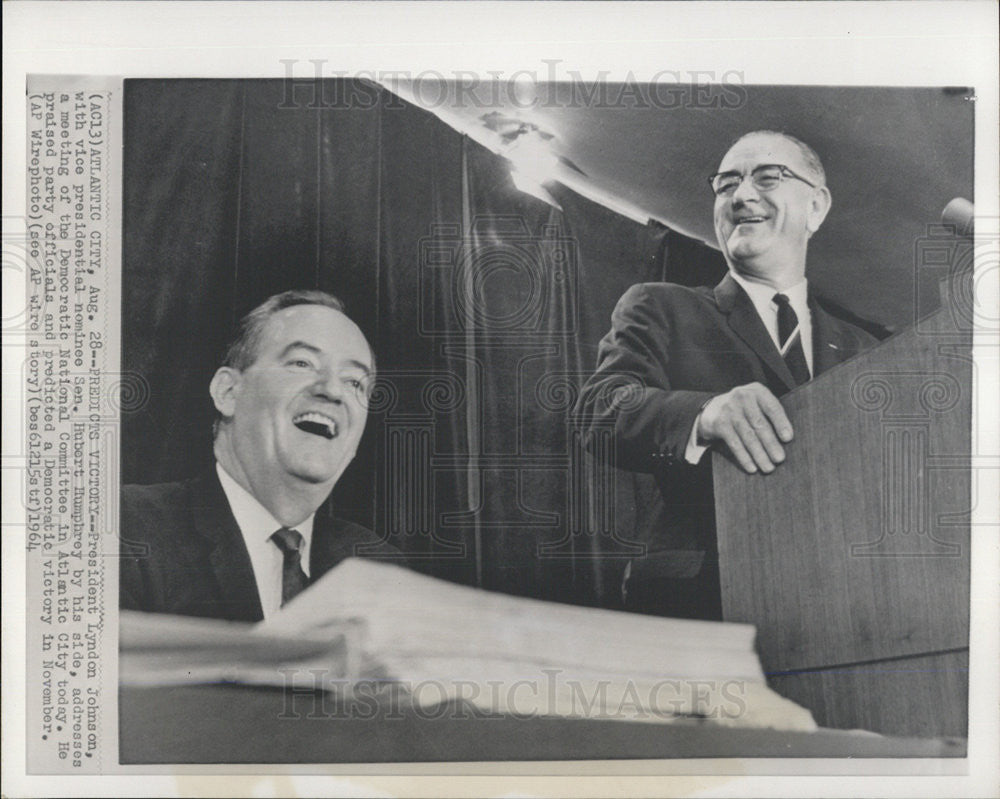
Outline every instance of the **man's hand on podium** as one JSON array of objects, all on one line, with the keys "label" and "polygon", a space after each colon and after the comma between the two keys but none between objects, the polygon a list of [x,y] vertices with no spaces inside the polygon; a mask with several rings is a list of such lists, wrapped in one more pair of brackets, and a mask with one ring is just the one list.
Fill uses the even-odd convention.
[{"label": "man's hand on podium", "polygon": [[793,440],[793,429],[782,406],[772,392],[759,382],[736,387],[727,393],[716,396],[705,405],[697,419],[697,434],[701,442],[723,441],[742,468],[749,473],[763,472],[770,473],[786,458],[782,444]]}]

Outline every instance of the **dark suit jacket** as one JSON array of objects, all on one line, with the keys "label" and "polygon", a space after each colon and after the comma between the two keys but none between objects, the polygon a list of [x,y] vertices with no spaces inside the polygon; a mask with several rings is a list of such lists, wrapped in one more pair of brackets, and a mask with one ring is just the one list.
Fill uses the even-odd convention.
[{"label": "dark suit jacket", "polygon": [[[214,468],[209,472],[190,481],[153,485],[125,485],[121,491],[121,526],[120,601],[122,609],[257,622],[264,619],[249,554]],[[339,562],[358,553],[356,547],[367,544],[380,553],[399,556],[399,550],[380,541],[371,530],[350,522],[327,518],[316,513],[310,555],[310,574],[313,581]]]},{"label": "dark suit jacket", "polygon": [[[648,508],[640,507],[639,531],[618,531],[621,537],[647,544],[647,557],[632,561],[626,589],[626,607],[637,611],[698,618],[721,618],[710,453],[696,467],[685,462],[685,452],[694,420],[710,398],[745,383],[760,382],[779,397],[794,388],[796,384],[747,294],[728,274],[716,288],[690,288],[664,283],[639,284],[629,289],[617,304],[612,317],[612,329],[600,342],[597,371],[583,387],[576,411],[586,439],[592,446],[601,432],[613,434],[618,467],[651,474],[658,488]],[[811,296],[809,300],[813,324],[814,374],[819,374],[878,342],[872,335],[825,312]]]}]

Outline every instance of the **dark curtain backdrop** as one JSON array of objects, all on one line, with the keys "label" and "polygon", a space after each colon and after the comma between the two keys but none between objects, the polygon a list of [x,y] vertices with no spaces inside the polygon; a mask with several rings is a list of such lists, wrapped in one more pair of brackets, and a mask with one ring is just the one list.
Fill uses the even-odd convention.
[{"label": "dark curtain backdrop", "polygon": [[650,488],[642,476],[603,470],[581,452],[568,417],[579,385],[596,363],[596,349],[618,297],[634,282],[665,279],[688,284],[716,283],[725,267],[718,253],[658,224],[639,225],[558,185],[552,189],[561,211],[514,188],[507,163],[428,114],[369,84],[331,80],[290,90],[282,81],[132,80],[125,88],[123,335],[123,369],[132,375],[130,396],[123,396],[123,475],[125,482],[149,483],[180,479],[210,467],[212,407],[206,388],[238,318],[269,295],[291,288],[318,287],[340,296],[376,351],[379,376],[360,453],[324,509],[376,529],[432,574],[497,590],[585,604],[616,606],[621,570],[635,547],[630,535],[635,506]]}]

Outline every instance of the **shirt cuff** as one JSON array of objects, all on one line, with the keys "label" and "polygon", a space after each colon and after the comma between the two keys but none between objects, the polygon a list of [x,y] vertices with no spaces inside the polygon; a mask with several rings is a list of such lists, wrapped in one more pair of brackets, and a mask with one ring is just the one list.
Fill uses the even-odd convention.
[{"label": "shirt cuff", "polygon": [[698,443],[698,437],[697,433],[701,415],[700,411],[692,426],[684,456],[686,461],[692,465],[697,465],[705,452],[709,447]]}]

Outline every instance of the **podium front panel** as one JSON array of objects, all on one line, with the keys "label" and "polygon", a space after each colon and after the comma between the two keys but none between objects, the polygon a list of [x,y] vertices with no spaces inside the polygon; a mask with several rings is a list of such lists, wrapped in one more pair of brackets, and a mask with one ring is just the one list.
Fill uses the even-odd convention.
[{"label": "podium front panel", "polygon": [[[965,735],[969,603],[970,519],[972,500],[970,460],[972,364],[967,337],[950,332],[947,309],[935,317],[840,365],[782,398],[796,435],[786,449],[786,460],[772,474],[746,474],[726,455],[713,455],[719,550],[725,620],[755,623],[758,629],[758,649],[773,686],[811,708],[821,724],[909,735]],[[936,706],[931,715],[920,709],[924,705]]]}]

